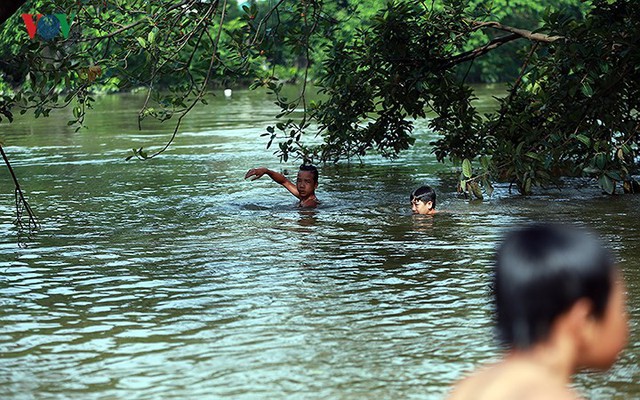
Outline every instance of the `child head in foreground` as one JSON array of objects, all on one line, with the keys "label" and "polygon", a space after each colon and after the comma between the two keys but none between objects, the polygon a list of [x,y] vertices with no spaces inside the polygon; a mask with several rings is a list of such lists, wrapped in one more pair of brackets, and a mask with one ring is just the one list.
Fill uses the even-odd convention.
[{"label": "child head in foreground", "polygon": [[510,232],[496,253],[494,283],[495,297],[494,301],[498,334],[507,351],[502,359],[458,383],[451,395],[452,399],[572,399],[581,398],[570,386],[573,373],[586,368],[604,370],[611,367],[626,343],[628,333],[624,286],[621,274],[610,254],[593,235],[578,228],[551,224],[535,224]]},{"label": "child head in foreground", "polygon": [[410,197],[410,201],[412,206],[412,210],[414,213],[426,215],[431,215],[436,213],[436,193],[431,187],[427,186],[422,186],[411,193]]}]

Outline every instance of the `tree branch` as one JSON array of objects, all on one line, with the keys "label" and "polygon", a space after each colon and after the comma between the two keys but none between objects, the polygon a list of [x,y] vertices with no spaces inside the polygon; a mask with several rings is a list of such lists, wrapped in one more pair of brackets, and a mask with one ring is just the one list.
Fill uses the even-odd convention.
[{"label": "tree branch", "polygon": [[[218,47],[223,29],[226,13],[227,0],[224,0],[222,5],[218,32],[214,43],[212,43],[213,47],[211,58],[207,74],[202,84],[198,93],[192,102],[181,114],[177,122],[172,135],[167,143],[162,148],[151,155],[146,157],[142,157],[142,159],[150,159],[155,157],[167,150],[177,135],[183,118],[188,114],[205,95],[207,89],[207,85],[210,79],[215,64],[218,59],[217,55]],[[216,0],[210,5],[210,10],[214,10],[218,7],[220,0]],[[141,157],[137,153],[136,155],[140,159]]]},{"label": "tree branch", "polygon": [[[99,41],[105,39],[114,37],[125,31],[126,31],[144,22],[149,22],[148,16],[144,16],[144,17],[132,23],[121,28],[104,35],[96,37],[91,37],[83,39],[79,39],[78,42],[98,40]],[[170,7],[165,10],[165,13],[168,13],[173,10],[190,4],[194,0],[183,0],[183,1]]]},{"label": "tree branch", "polygon": [[522,38],[535,42],[552,43],[565,37],[561,36],[552,36],[545,34],[537,33],[527,30],[504,25],[497,22],[483,22],[471,21],[472,31],[487,28],[491,28],[510,33],[510,34],[492,39],[489,43],[477,48],[452,57],[444,63],[444,70],[458,64],[477,58],[509,42]]},{"label": "tree branch", "polygon": [[488,43],[482,46],[455,56],[447,60],[446,61],[442,69],[447,69],[453,66],[479,57],[487,53],[504,44],[520,38],[522,36],[515,34],[511,34],[496,38],[492,40]]},{"label": "tree branch", "polygon": [[24,230],[25,226],[23,222],[23,212],[26,211],[27,215],[27,223],[28,233],[30,234],[35,231],[39,230],[40,226],[38,220],[27,201],[17,179],[14,171],[2,146],[0,144],[0,153],[9,171],[15,186],[15,196],[16,212],[17,214],[15,224],[18,226],[19,234]]},{"label": "tree branch", "polygon": [[523,29],[515,28],[510,26],[504,25],[494,21],[490,21],[488,22],[474,22],[472,23],[474,30],[485,28],[487,27],[515,34],[520,37],[525,38],[532,41],[539,42],[551,43],[565,37],[561,36],[551,36],[546,34],[540,33],[535,33],[531,31]]}]

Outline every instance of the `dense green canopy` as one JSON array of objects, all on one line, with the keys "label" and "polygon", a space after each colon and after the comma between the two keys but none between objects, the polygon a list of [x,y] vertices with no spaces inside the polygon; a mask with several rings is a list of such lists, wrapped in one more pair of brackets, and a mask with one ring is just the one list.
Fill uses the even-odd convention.
[{"label": "dense green canopy", "polygon": [[[282,110],[273,126],[266,127],[267,147],[276,144],[276,153],[283,161],[293,157],[313,162],[335,162],[375,152],[392,158],[413,144],[413,120],[429,116],[429,126],[441,136],[432,146],[439,161],[451,160],[461,166],[460,190],[478,197],[492,190],[491,181],[510,181],[523,193],[530,193],[535,186],[556,183],[561,176],[592,176],[608,194],[622,186],[629,191],[635,189],[632,175],[637,167],[638,129],[640,8],[631,0],[558,1],[546,8],[537,1],[513,0],[378,1],[266,0],[238,4],[231,0],[192,0],[124,1],[80,0],[50,1],[36,0],[18,7],[21,1],[6,4],[0,14],[5,20],[0,35],[0,116],[11,121],[14,112],[34,111],[36,117],[48,115],[53,108],[72,107],[74,118],[69,124],[80,128],[95,90],[118,91],[144,87],[148,93],[137,122],[141,125],[146,118],[175,119],[168,146],[179,131],[181,121],[214,85],[253,82],[253,88],[266,87],[275,94]],[[507,82],[509,90],[496,112],[482,116],[473,106],[474,94],[470,82]],[[289,100],[281,95],[284,81],[297,82],[302,88],[298,97]],[[308,102],[306,93],[313,83],[324,94],[322,102]],[[142,148],[134,150],[130,157],[151,158],[165,150],[167,146],[150,155]],[[45,23],[55,26],[57,17],[61,30],[47,38]],[[308,136],[321,137],[321,144],[309,145]],[[33,40],[28,36],[29,20],[33,25]]]}]

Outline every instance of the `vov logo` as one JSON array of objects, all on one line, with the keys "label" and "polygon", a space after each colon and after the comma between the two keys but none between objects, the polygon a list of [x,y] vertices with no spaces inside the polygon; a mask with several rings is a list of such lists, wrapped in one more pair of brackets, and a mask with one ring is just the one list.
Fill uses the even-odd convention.
[{"label": "vov logo", "polygon": [[69,20],[66,14],[57,13],[48,15],[36,14],[23,14],[21,15],[26,27],[28,35],[31,39],[35,38],[36,32],[43,40],[51,40],[61,34],[64,38],[68,38],[71,24],[76,14],[71,14]]}]

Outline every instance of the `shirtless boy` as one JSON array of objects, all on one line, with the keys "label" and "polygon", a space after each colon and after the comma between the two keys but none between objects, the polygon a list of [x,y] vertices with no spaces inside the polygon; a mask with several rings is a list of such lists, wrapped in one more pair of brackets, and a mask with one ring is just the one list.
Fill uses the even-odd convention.
[{"label": "shirtless boy", "polygon": [[457,384],[449,398],[453,400],[498,400],[529,399],[534,400],[581,399],[579,393],[570,387],[574,373],[586,368],[604,370],[610,368],[625,345],[628,335],[628,321],[625,304],[625,290],[622,277],[609,252],[590,234],[576,228],[549,224],[536,224],[511,232],[498,250],[495,263],[494,287],[497,330],[506,352],[500,361],[480,369]]},{"label": "shirtless boy", "polygon": [[297,176],[296,185],[290,181],[282,174],[262,167],[250,169],[245,175],[245,179],[253,176],[252,180],[258,179],[266,174],[274,181],[285,187],[288,191],[299,199],[298,207],[315,207],[320,203],[315,194],[315,190],[318,185],[318,171],[316,167],[312,165],[301,165]]}]

